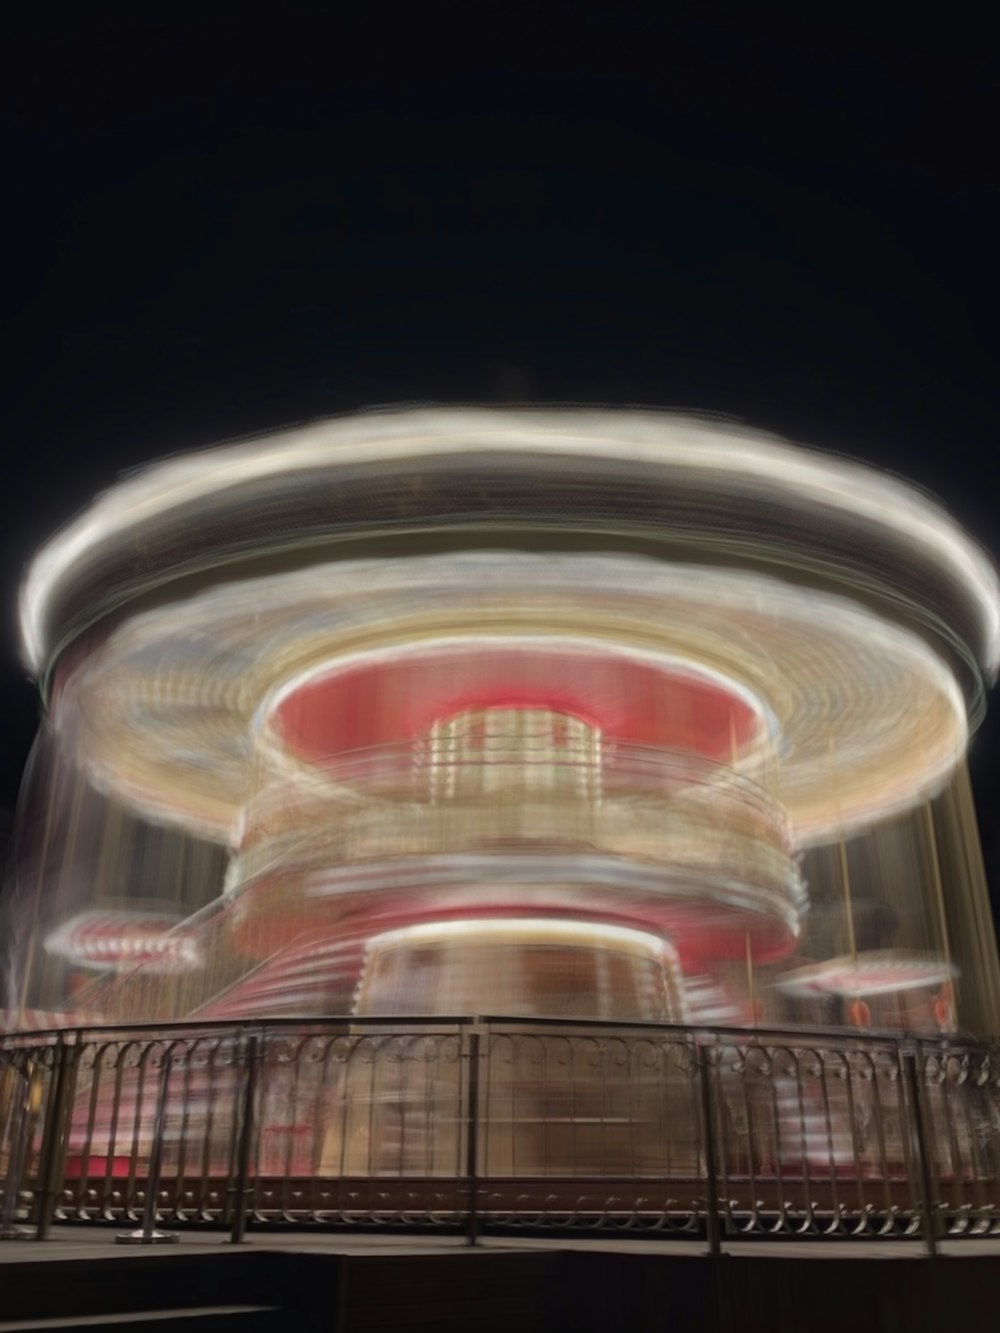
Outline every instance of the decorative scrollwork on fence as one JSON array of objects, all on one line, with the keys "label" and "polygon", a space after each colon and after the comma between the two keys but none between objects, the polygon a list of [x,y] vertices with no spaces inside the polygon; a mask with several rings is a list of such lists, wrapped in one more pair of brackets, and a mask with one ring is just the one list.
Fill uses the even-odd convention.
[{"label": "decorative scrollwork on fence", "polygon": [[[157,1214],[172,1225],[229,1225],[238,1198],[247,1198],[249,1218],[268,1223],[439,1229],[464,1226],[474,1211],[482,1228],[698,1235],[706,1228],[712,1197],[725,1234],[875,1236],[919,1235],[928,1215],[952,1237],[1000,1231],[1000,1063],[988,1046],[953,1039],[919,1042],[904,1038],[528,1020],[464,1022],[360,1020],[99,1031],[3,1040],[0,1170],[19,1164],[15,1203],[25,1218],[37,1211],[41,1182],[55,1172],[57,1218],[74,1223],[137,1221],[144,1207],[158,1110],[163,1131]],[[247,1113],[247,1151],[241,1167],[240,1136]],[[15,1090],[25,1113],[11,1114]],[[918,1076],[903,1078],[905,1060]]]}]

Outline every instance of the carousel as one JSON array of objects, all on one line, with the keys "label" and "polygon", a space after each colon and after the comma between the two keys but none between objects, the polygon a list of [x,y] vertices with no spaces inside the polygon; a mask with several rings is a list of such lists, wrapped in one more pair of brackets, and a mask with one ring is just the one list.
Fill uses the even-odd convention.
[{"label": "carousel", "polygon": [[120,482],[45,546],[29,570],[20,599],[25,660],[38,679],[46,712],[22,798],[6,995],[8,1027],[211,1017],[477,1011],[745,1025],[829,1021],[831,997],[845,997],[838,1021],[872,1023],[871,994],[884,1024],[997,1031],[999,986],[964,758],[1000,648],[996,575],[989,561],[936,504],[892,477],[738,428],[654,412],[423,410],[334,419],[156,464]]}]

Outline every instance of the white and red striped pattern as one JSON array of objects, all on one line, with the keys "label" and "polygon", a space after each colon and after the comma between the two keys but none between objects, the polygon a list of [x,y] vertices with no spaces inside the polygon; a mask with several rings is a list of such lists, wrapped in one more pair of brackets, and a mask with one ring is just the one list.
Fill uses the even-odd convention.
[{"label": "white and red striped pattern", "polygon": [[179,929],[179,919],[165,914],[118,911],[87,911],[64,923],[46,938],[45,947],[49,952],[66,958],[75,965],[105,969],[121,969],[139,966],[160,972],[190,969],[198,964],[198,950],[193,937]]},{"label": "white and red striped pattern", "polygon": [[95,1026],[107,1022],[91,1014],[84,1014],[71,1011],[51,1011],[32,1008],[0,1010],[0,1033],[13,1034],[28,1032],[38,1032]]}]

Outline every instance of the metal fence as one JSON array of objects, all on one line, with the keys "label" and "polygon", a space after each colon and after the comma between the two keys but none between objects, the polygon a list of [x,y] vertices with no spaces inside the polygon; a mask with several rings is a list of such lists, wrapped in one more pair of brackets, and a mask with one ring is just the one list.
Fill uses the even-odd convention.
[{"label": "metal fence", "polygon": [[525,1230],[704,1236],[714,1249],[725,1236],[920,1237],[933,1250],[939,1238],[1000,1232],[1000,1069],[991,1048],[973,1042],[873,1035],[505,1019],[297,1021],[107,1029],[7,1036],[0,1045],[0,1165],[4,1230],[27,1224],[43,1239],[54,1221],[223,1226],[238,1240],[248,1224],[283,1226],[450,1228],[467,1232]]}]

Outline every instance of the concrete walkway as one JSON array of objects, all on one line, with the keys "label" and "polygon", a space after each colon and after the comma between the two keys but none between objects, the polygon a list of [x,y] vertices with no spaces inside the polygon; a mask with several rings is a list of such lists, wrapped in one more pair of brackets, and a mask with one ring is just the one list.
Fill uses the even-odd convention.
[{"label": "concrete walkway", "polygon": [[[472,1248],[463,1237],[446,1235],[367,1233],[342,1234],[318,1231],[250,1231],[242,1246],[233,1246],[223,1231],[182,1231],[179,1243],[155,1246],[116,1244],[117,1226],[54,1226],[49,1238],[41,1243],[31,1239],[0,1241],[0,1263],[57,1260],[200,1253],[210,1249],[222,1254],[251,1250],[336,1254],[355,1257],[384,1254],[413,1255],[434,1253],[467,1254],[485,1251],[563,1250],[675,1255],[691,1257],[707,1253],[704,1240],[635,1238],[624,1236],[482,1237]],[[927,1256],[921,1240],[778,1239],[724,1240],[723,1252],[734,1256],[767,1259],[798,1257],[809,1259],[922,1259]],[[942,1256],[967,1256],[1000,1257],[1000,1235],[990,1237],[944,1240],[938,1250]]]}]

